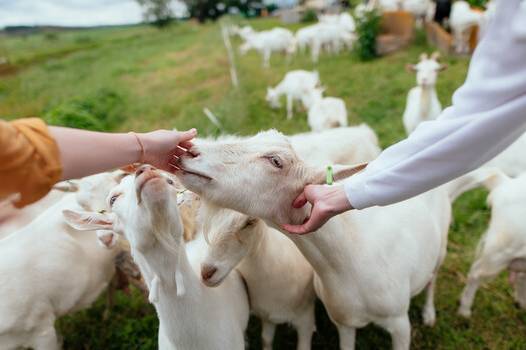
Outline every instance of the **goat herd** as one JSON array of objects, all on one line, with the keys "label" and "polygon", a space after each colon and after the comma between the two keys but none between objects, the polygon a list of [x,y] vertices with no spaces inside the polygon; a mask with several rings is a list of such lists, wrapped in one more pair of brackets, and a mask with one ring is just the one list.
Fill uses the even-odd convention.
[{"label": "goat herd", "polygon": [[[267,90],[267,102],[278,108],[280,95],[287,96],[287,117],[292,117],[294,99],[305,105],[312,132],[287,136],[271,129],[251,137],[226,136],[195,140],[193,148],[179,160],[176,177],[144,164],[58,184],[42,201],[18,210],[8,200],[0,203],[0,349],[28,347],[38,350],[58,349],[60,345],[54,325],[57,318],[90,306],[116,277],[115,259],[130,253],[141,274],[133,277],[155,307],[160,323],[158,339],[160,349],[244,349],[244,333],[250,313],[262,318],[263,349],[271,349],[276,324],[291,323],[298,332],[298,349],[309,349],[315,328],[314,303],[319,297],[338,330],[341,349],[354,349],[356,329],[373,322],[390,332],[394,349],[409,349],[412,336],[408,313],[411,297],[425,290],[426,298],[422,316],[425,325],[433,326],[436,321],[434,296],[437,274],[445,258],[452,203],[461,193],[480,185],[489,188],[492,216],[460,301],[459,315],[469,317],[478,286],[508,267],[518,303],[526,308],[526,228],[521,215],[526,204],[526,161],[523,150],[526,145],[524,136],[494,160],[477,170],[436,189],[398,204],[345,213],[330,220],[316,233],[301,237],[288,234],[280,228],[283,223],[302,223],[310,208],[294,209],[290,204],[306,184],[324,184],[327,164],[347,164],[334,166],[334,179],[342,180],[357,170],[352,164],[372,161],[380,152],[375,132],[365,124],[348,128],[344,101],[323,97],[317,72],[290,71],[279,85]],[[422,55],[419,63],[407,67],[417,73],[417,86],[410,90],[403,119],[408,134],[422,121],[435,118],[442,111],[435,89],[438,72],[445,68],[435,55]]]}]

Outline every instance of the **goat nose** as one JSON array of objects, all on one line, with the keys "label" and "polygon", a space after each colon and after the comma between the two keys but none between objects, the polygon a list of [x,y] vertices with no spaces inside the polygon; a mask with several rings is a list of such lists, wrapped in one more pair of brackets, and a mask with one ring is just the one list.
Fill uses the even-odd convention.
[{"label": "goat nose", "polygon": [[135,174],[136,176],[137,177],[144,173],[146,171],[153,171],[156,169],[153,166],[149,165],[142,165],[137,169]]},{"label": "goat nose", "polygon": [[204,281],[207,281],[212,278],[215,273],[217,272],[217,268],[215,266],[209,265],[204,265],[201,270],[201,276]]}]

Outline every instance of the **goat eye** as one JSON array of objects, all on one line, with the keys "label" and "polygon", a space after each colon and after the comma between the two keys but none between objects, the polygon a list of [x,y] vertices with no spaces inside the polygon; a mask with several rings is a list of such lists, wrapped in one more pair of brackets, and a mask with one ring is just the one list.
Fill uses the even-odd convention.
[{"label": "goat eye", "polygon": [[116,200],[119,196],[119,194],[115,194],[117,195],[114,195],[111,197],[109,202],[110,206],[111,207],[112,207]]},{"label": "goat eye", "polygon": [[274,167],[281,169],[283,168],[282,160],[279,157],[275,156],[271,156],[267,158],[269,159],[269,160]]},{"label": "goat eye", "polygon": [[252,218],[248,219],[242,229],[243,229],[253,226],[257,221],[257,219],[255,218]]},{"label": "goat eye", "polygon": [[167,183],[170,185],[173,185],[174,184],[173,180],[169,179],[167,179]]}]

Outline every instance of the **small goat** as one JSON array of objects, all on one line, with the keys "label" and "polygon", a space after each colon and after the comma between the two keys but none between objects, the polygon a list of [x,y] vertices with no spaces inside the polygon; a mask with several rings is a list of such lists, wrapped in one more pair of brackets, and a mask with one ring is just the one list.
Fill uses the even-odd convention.
[{"label": "small goat", "polygon": [[415,65],[408,64],[407,69],[412,72],[416,72],[416,76],[417,86],[412,88],[409,92],[407,98],[406,107],[403,116],[403,123],[407,134],[411,134],[421,122],[428,120],[436,119],[442,111],[442,107],[437,95],[435,87],[437,78],[439,72],[445,70],[447,66],[438,62],[439,54],[436,52],[429,57],[425,53],[420,56],[420,62]]},{"label": "small goat", "polygon": [[323,90],[319,88],[310,90],[309,93],[304,95],[302,99],[304,105],[308,110],[308,124],[312,131],[317,132],[331,128],[344,127],[348,125],[346,108],[345,103],[342,99],[334,97],[323,97]]},{"label": "small goat", "polygon": [[266,226],[262,220],[250,217],[232,210],[217,207],[205,201],[202,207],[203,229],[209,243],[208,253],[201,267],[201,274],[204,283],[209,286],[217,286],[229,275],[234,268],[241,273],[247,284],[250,297],[251,311],[262,320],[263,350],[271,350],[276,324],[289,322],[298,330],[298,350],[307,350],[311,348],[311,338],[315,328],[314,308],[315,302],[315,294],[313,284],[313,270],[294,244],[281,233]]},{"label": "small goat", "polygon": [[272,52],[284,52],[289,57],[296,52],[296,40],[292,32],[286,29],[277,27],[267,31],[255,32],[246,36],[245,41],[240,48],[240,53],[244,55],[251,49],[254,49],[259,52],[263,57],[263,67],[266,68],[270,67],[270,59]]},{"label": "small goat", "polygon": [[281,82],[273,88],[268,86],[267,90],[266,101],[274,108],[279,108],[280,104],[279,100],[280,96],[285,95],[287,102],[287,119],[291,119],[293,115],[293,104],[294,100],[302,100],[303,96],[307,94],[317,86],[320,84],[319,75],[317,71],[310,72],[303,70],[295,70],[287,73]]},{"label": "small goat", "polygon": [[109,193],[108,202],[112,212],[105,213],[68,211],[64,213],[78,229],[91,229],[108,230],[125,235],[130,243],[132,254],[144,277],[149,289],[149,300],[154,304],[160,321],[159,334],[159,350],[169,349],[236,350],[244,349],[244,330],[247,326],[249,310],[247,295],[241,277],[236,273],[232,273],[219,288],[208,288],[202,285],[197,274],[199,263],[203,249],[204,240],[195,240],[185,245],[183,238],[183,229],[178,210],[178,191],[172,180],[149,165],[144,165],[139,168],[134,176],[128,176]]}]

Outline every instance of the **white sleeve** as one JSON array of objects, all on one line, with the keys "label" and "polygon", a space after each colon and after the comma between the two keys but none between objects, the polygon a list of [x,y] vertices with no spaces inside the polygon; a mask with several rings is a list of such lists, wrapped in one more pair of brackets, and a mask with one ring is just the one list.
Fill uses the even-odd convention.
[{"label": "white sleeve", "polygon": [[516,0],[498,0],[496,12],[483,39],[478,46],[472,58],[466,83],[454,93],[452,106],[444,110],[438,119],[422,123],[408,138],[388,148],[362,172],[346,180],[344,185],[347,196],[354,208],[361,209],[377,205],[383,206],[407,199],[443,184],[482,165],[497,155],[526,131],[526,1]]}]

